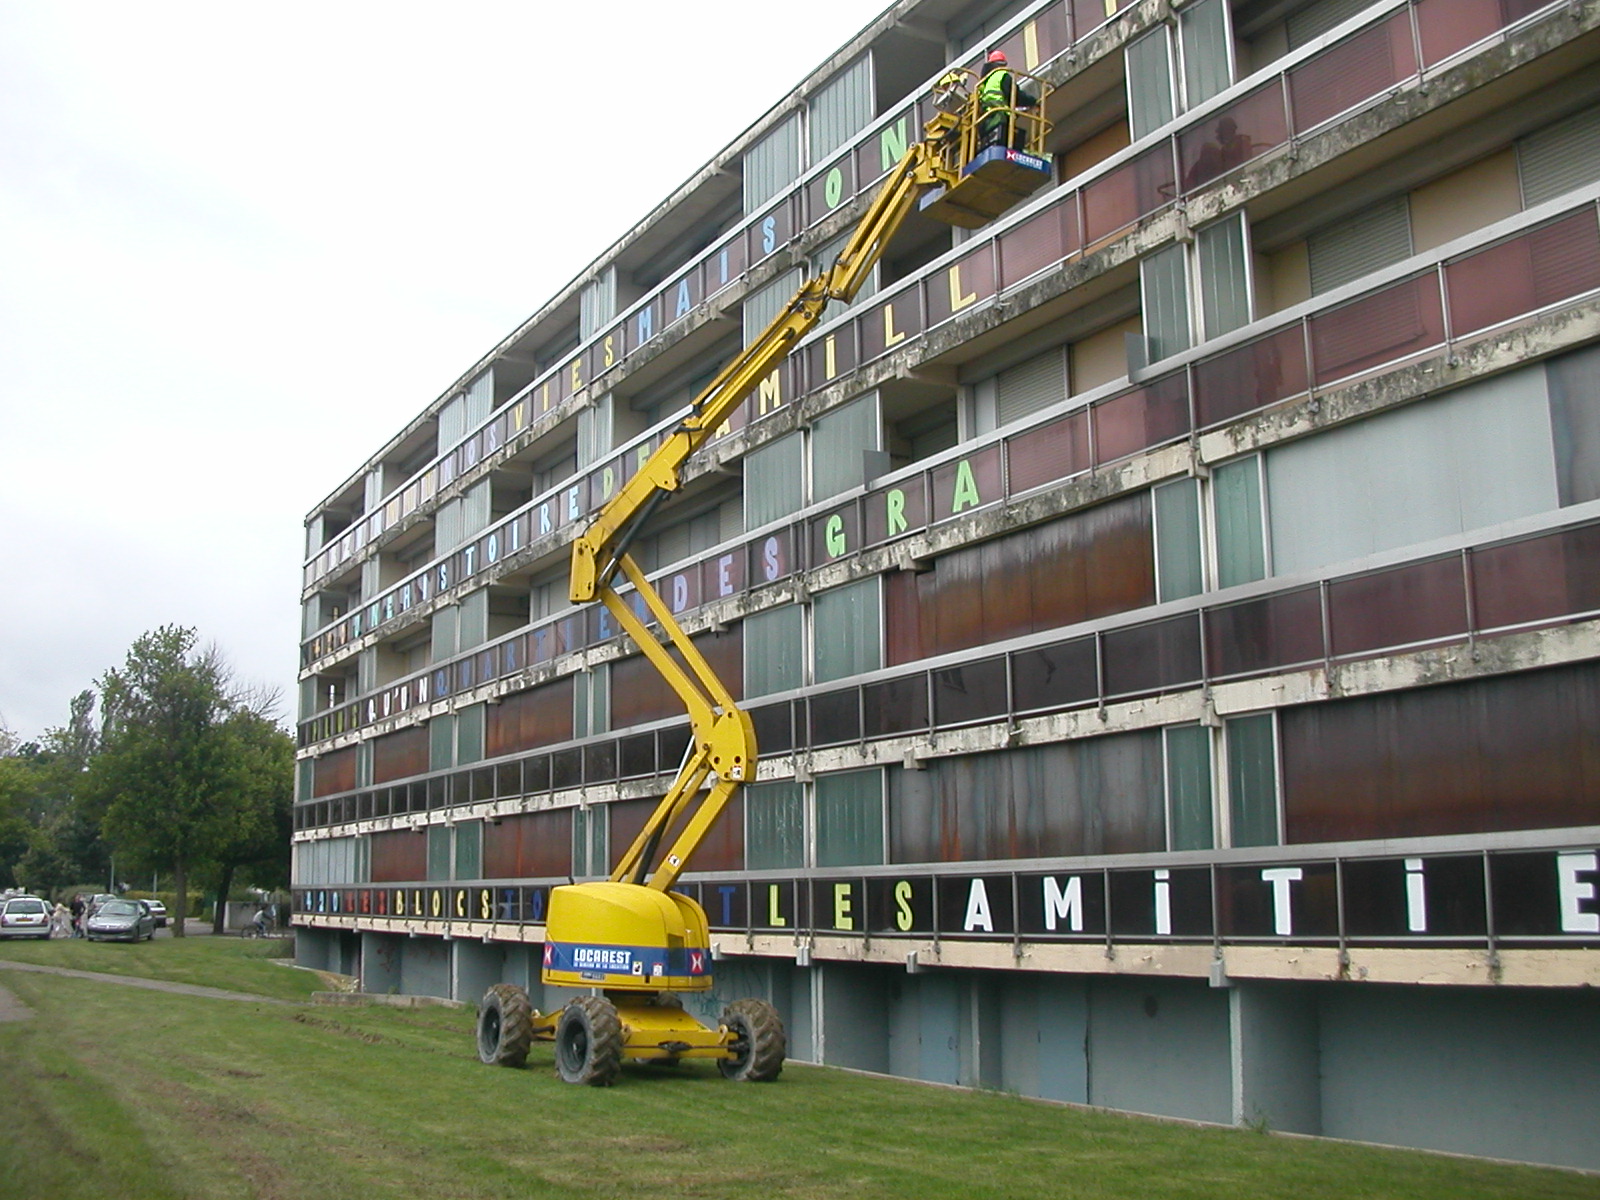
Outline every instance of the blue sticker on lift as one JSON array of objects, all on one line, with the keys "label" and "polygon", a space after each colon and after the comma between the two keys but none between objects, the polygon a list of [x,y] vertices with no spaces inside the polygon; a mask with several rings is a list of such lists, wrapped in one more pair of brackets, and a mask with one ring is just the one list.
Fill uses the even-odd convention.
[{"label": "blue sticker on lift", "polygon": [[707,954],[702,950],[679,949],[670,951],[662,948],[546,942],[544,965],[549,970],[577,973],[588,979],[598,979],[606,976],[627,975],[641,977],[701,975],[705,973]]},{"label": "blue sticker on lift", "polygon": [[1017,166],[1047,174],[1051,171],[1048,161],[1038,156],[1003,146],[991,146],[981,151],[962,170],[962,176],[969,175],[984,166],[997,162],[1008,162]]}]

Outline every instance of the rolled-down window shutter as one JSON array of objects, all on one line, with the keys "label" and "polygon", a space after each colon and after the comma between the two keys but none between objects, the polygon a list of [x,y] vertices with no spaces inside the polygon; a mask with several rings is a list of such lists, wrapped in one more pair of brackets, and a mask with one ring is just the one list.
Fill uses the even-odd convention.
[{"label": "rolled-down window shutter", "polygon": [[1348,218],[1311,235],[1307,242],[1312,293],[1321,294],[1409,257],[1412,252],[1409,197],[1403,194],[1370,206]]},{"label": "rolled-down window shutter", "polygon": [[1056,347],[1038,356],[999,373],[996,380],[998,425],[1005,425],[1064,399],[1067,394],[1066,364],[1062,347]]},{"label": "rolled-down window shutter", "polygon": [[1579,113],[1521,139],[1517,145],[1525,206],[1533,206],[1600,179],[1600,106]]},{"label": "rolled-down window shutter", "polygon": [[793,114],[751,147],[743,159],[744,212],[750,214],[797,179],[800,169],[799,152],[800,123],[798,114]]},{"label": "rolled-down window shutter", "polygon": [[1288,46],[1290,52],[1303,46],[1369,6],[1374,0],[1318,0],[1288,17],[1285,23]]},{"label": "rolled-down window shutter", "polygon": [[808,137],[811,163],[819,163],[832,151],[846,142],[872,119],[873,87],[870,55],[863,55],[828,82],[809,103]]}]

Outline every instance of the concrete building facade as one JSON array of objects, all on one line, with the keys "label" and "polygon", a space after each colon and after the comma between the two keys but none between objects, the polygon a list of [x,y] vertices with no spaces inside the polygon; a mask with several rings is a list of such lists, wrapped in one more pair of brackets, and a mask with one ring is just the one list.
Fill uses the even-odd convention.
[{"label": "concrete building facade", "polygon": [[311,511],[304,582],[294,912],[302,962],[360,975],[364,987],[476,1000],[494,981],[523,983],[546,1010],[563,999],[538,981],[550,887],[606,874],[672,779],[688,736],[677,700],[603,613],[566,605],[567,544],[711,376],[839,246],[879,180],[920,128],[932,79],[997,47],[1049,84],[1055,183],[990,226],[969,232],[912,217],[855,303],[830,315],[729,423],[656,516],[635,556],[755,719],[763,760],[683,878],[715,930],[717,990],[697,1006],[758,994],[780,1008],[795,1058],[1149,1113],[1600,1168],[1600,399],[1600,4],[1591,0],[899,0],[487,354]]}]

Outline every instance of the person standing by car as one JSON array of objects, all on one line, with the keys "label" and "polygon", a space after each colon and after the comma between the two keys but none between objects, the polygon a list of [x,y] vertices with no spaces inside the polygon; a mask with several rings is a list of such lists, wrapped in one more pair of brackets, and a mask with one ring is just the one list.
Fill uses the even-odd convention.
[{"label": "person standing by car", "polygon": [[72,937],[81,939],[84,935],[83,924],[85,909],[82,893],[74,894],[70,907],[70,912],[72,932]]},{"label": "person standing by car", "polygon": [[57,900],[54,906],[51,917],[51,938],[71,936],[70,914],[65,904]]}]

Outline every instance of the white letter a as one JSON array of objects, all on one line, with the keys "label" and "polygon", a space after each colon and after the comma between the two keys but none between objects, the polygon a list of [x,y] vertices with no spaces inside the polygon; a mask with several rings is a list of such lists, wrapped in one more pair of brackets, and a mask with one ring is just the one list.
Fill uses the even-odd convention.
[{"label": "white letter a", "polygon": [[976,878],[972,880],[963,928],[968,932],[980,929],[987,932],[993,932],[993,923],[987,898],[985,885],[983,878]]}]

